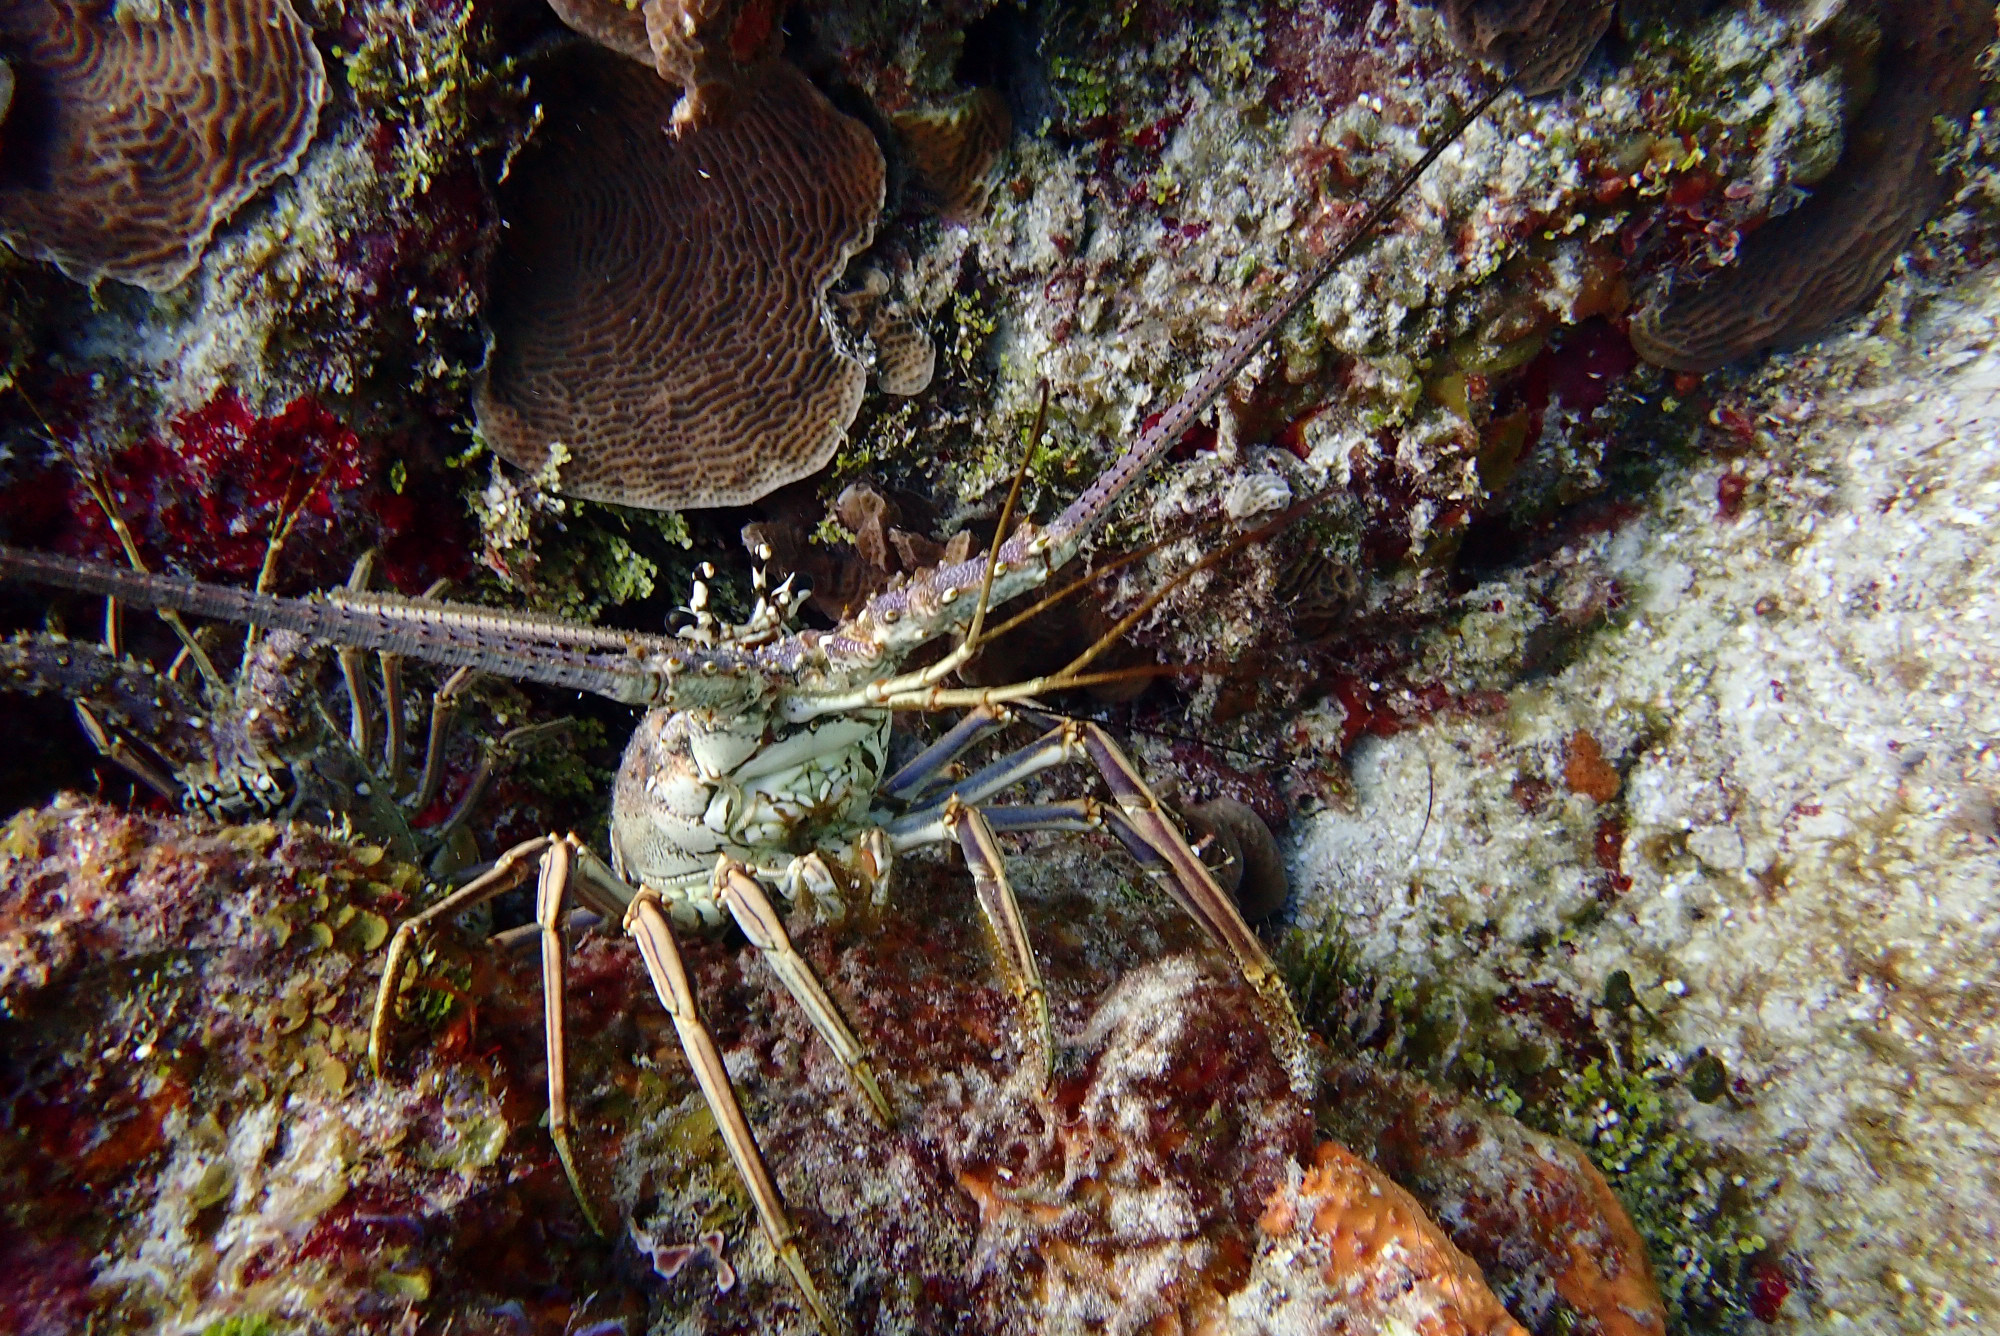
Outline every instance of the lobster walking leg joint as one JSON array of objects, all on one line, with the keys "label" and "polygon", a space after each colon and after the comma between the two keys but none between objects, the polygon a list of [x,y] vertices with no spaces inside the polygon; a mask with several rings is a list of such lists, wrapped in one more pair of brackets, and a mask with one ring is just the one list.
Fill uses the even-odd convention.
[{"label": "lobster walking leg joint", "polygon": [[699,1014],[694,993],[657,892],[643,887],[635,892],[624,916],[624,930],[635,939],[660,1002],[666,1008],[733,1163],[749,1191],[764,1235],[824,1332],[843,1331],[806,1268],[791,1222],[731,1085],[719,1050]]}]

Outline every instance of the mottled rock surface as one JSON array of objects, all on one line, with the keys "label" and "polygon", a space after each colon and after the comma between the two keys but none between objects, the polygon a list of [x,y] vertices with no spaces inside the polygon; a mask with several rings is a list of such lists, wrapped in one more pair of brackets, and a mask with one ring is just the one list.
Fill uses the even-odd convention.
[{"label": "mottled rock surface", "polygon": [[[414,868],[312,831],[134,818],[91,804],[21,814],[0,841],[0,1081],[14,1115],[0,1149],[11,1204],[0,1227],[0,1310],[35,1336],[89,1316],[106,1332],[263,1323],[317,1333],[393,1322],[479,1331],[571,1331],[595,1321],[683,1332],[803,1331],[798,1301],[766,1245],[630,945],[593,935],[574,945],[569,975],[570,1087],[585,1182],[615,1236],[590,1236],[540,1126],[544,1096],[535,952],[508,954],[451,931],[421,955],[383,1078],[362,1069],[368,1011],[390,924],[426,895]],[[1391,1315],[1434,1331],[1518,1332],[1471,1263],[1404,1191],[1345,1149],[1314,1146],[1313,1114],[1266,1043],[1253,992],[1222,974],[1178,916],[1086,848],[1024,859],[1017,870],[1049,984],[1060,1053],[1052,1092],[1023,1064],[1019,1015],[991,967],[962,876],[918,860],[894,912],[836,930],[797,924],[800,946],[869,1042],[899,1116],[893,1130],[876,1125],[780,986],[740,943],[689,938],[689,972],[823,1289],[859,1332],[1154,1330],[1367,1332]],[[1460,1242],[1474,1249],[1534,1226],[1492,1202]],[[1572,1235],[1559,1233],[1513,1264],[1542,1275]],[[1576,1240],[1615,1235],[1623,1214],[1611,1221],[1573,1211]]]},{"label": "mottled rock surface", "polygon": [[[1847,335],[1720,390],[1685,469],[1664,480],[1622,525],[1566,543],[1530,573],[1483,584],[1421,655],[1443,679],[1504,690],[1508,708],[1489,719],[1435,717],[1356,747],[1352,799],[1310,820],[1292,860],[1308,918],[1350,935],[1361,960],[1440,992],[1446,1033],[1498,1055],[1539,1017],[1568,1017],[1567,1044],[1600,1042],[1613,998],[1631,1020],[1637,1049],[1614,1061],[1642,1069],[1685,1128],[1740,1157],[1732,1173],[1755,1192],[1766,1253],[1753,1262],[1743,1302],[1785,1330],[1934,1331],[1977,1328],[1997,1313],[1990,1223],[2000,1211],[2000,1131],[1987,1093],[2000,1030],[1995,810],[2000,774],[1990,679],[2000,662],[1994,533],[2000,521],[2000,367],[1991,350],[2000,292],[1985,273],[1938,297],[1902,332]],[[1554,671],[1521,676],[1522,658],[1561,601],[1610,584],[1625,602]],[[1575,1120],[1611,1159],[1636,1165],[1645,1147],[1619,1130],[1618,1081],[1594,1080]],[[1560,779],[1577,728],[1590,730],[1623,783],[1603,800]]]}]

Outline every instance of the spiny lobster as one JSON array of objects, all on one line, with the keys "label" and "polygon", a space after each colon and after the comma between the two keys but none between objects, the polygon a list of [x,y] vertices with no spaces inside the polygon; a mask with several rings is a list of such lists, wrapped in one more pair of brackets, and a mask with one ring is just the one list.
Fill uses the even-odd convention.
[{"label": "spiny lobster", "polygon": [[[702,584],[690,602],[697,622],[673,636],[579,626],[552,618],[351,589],[296,600],[0,547],[0,574],[333,643],[589,692],[648,709],[625,752],[613,796],[608,863],[571,835],[545,835],[509,849],[487,872],[399,927],[388,952],[370,1036],[371,1060],[380,1071],[399,987],[421,931],[539,876],[536,916],[544,972],[551,1136],[587,1214],[591,1211],[568,1134],[563,1005],[565,900],[571,895],[632,935],[755,1207],[763,1233],[822,1329],[842,1329],[805,1264],[793,1228],[703,1020],[671,928],[736,922],[805,1012],[878,1118],[895,1117],[863,1046],[792,943],[766,887],[793,898],[885,897],[895,854],[925,845],[958,844],[1046,1077],[1054,1057],[1047,998],[997,840],[1003,832],[1108,829],[1221,949],[1260,997],[1274,1046],[1302,1090],[1314,1083],[1312,1056],[1284,985],[1265,950],[1119,746],[1098,725],[1021,711],[1047,728],[1039,739],[961,778],[953,763],[1036,695],[1093,682],[1087,662],[1154,604],[1150,601],[1062,671],[998,688],[949,687],[945,682],[986,642],[988,607],[1041,588],[1323,281],[1362,245],[1436,157],[1509,86],[1502,82],[1391,186],[1339,243],[1240,335],[1110,469],[1045,527],[1024,521],[1009,534],[1018,477],[987,555],[926,570],[875,596],[828,631],[790,629],[797,594],[756,577],[759,600],[745,624],[727,625],[708,612]],[[998,806],[992,797],[1044,769],[1087,760],[1105,780],[1113,800]],[[894,711],[964,709],[970,712],[900,771],[884,779]],[[896,672],[918,648],[954,633],[958,642],[932,665]]]}]

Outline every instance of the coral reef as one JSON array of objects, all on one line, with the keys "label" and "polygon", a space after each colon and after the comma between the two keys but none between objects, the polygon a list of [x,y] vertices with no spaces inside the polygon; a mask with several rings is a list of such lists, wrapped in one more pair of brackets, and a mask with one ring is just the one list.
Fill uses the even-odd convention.
[{"label": "coral reef", "polygon": [[882,198],[882,155],[860,124],[837,112],[793,66],[771,60],[738,80],[730,112],[671,135],[663,133],[675,90],[630,62],[587,50],[566,53],[539,74],[560,110],[515,165],[500,206],[509,228],[495,260],[487,313],[494,344],[475,398],[482,434],[498,454],[532,471],[549,467],[568,495],[656,508],[741,504],[820,468],[837,448],[865,390],[866,370],[833,342],[822,300],[850,256],[868,243]]},{"label": "coral reef", "polygon": [[345,1331],[389,1328],[433,1292],[463,1307],[468,1330],[516,1330],[508,1311],[541,1313],[554,1291],[575,1296],[602,1272],[602,1249],[581,1239],[562,1175],[537,1139],[531,1106],[507,1095],[520,1050],[503,1042],[533,1020],[467,971],[455,1036],[427,1049],[422,1072],[405,1082],[377,1083],[359,1077],[374,958],[423,881],[376,847],[336,840],[305,827],[209,827],[127,817],[86,805],[22,815],[0,835],[0,1020],[6,1032],[6,1125],[0,1159],[8,1200],[0,1246],[11,1258],[0,1295],[9,1330],[40,1336],[83,1322],[114,1331]]},{"label": "coral reef", "polygon": [[11,0],[0,13],[0,33],[12,63],[5,138],[11,169],[0,186],[0,236],[19,253],[56,264],[70,277],[91,285],[107,278],[155,290],[173,287],[192,273],[217,226],[276,180],[297,170],[328,92],[322,57],[289,0],[197,0],[192,5],[90,5],[68,0]]},{"label": "coral reef", "polygon": [[[1552,92],[1501,101],[1129,502],[1095,559],[1138,554],[967,667],[989,684],[1061,664],[1238,527],[1308,504],[1283,532],[1177,583],[1117,650],[1133,677],[1059,706],[1105,717],[1232,868],[1271,830],[1291,875],[1254,880],[1301,959],[1299,998],[1334,1046],[1338,1098],[1308,1110],[1280,1090],[1242,997],[1102,843],[1030,842],[1009,860],[1049,968],[1065,1065],[1047,1105],[1018,1075],[1015,1012],[987,961],[962,876],[919,858],[889,911],[796,934],[888,1068],[904,1122],[883,1134],[740,942],[690,941],[690,966],[812,1257],[864,1330],[1256,1325],[1289,1293],[1321,1325],[1377,1323],[1394,1292],[1469,1330],[1504,1322],[1448,1247],[1473,1260],[1521,1323],[1545,1331],[1944,1330],[1992,1323],[1993,736],[1991,333],[2000,177],[1982,63],[1990,4],[1668,2],[1578,3],[1272,5],[1228,0],[576,3],[560,18],[612,51],[583,50],[536,4],[351,0],[317,19],[331,90],[299,169],[222,227],[173,293],[81,288],[26,262],[0,268],[0,518],[10,542],[106,554],[89,476],[130,514],[145,560],[249,582],[274,526],[295,524],[279,586],[333,584],[371,543],[398,589],[470,577],[473,595],[656,629],[699,560],[724,614],[756,598],[738,534],[814,581],[811,615],[831,615],[927,563],[976,551],[1025,457],[1028,514],[1062,505],[1491,81],[1470,53]],[[800,1322],[627,947],[588,936],[575,951],[573,1072],[588,1179],[620,1238],[588,1238],[543,1133],[532,964],[447,934],[422,965],[388,1081],[353,1071],[374,930],[426,891],[341,835],[168,822],[72,803],[9,828],[9,941],[30,943],[5,1046],[12,1092],[0,1325],[235,1330],[451,1325],[454,1330],[758,1330]],[[470,412],[485,320],[496,335],[489,404],[524,329],[601,340],[545,384],[652,431],[663,343],[619,344],[629,329],[693,339],[730,392],[759,378],[713,297],[688,321],[623,279],[550,286],[585,323],[531,320],[518,259],[659,258],[663,211],[631,212],[637,162],[727,143],[778,80],[875,163],[875,190],[787,309],[832,372],[806,444],[752,422],[704,458],[779,461],[792,483],[745,510],[685,518],[580,501],[598,433],[564,421],[503,465],[507,434]],[[199,757],[180,699],[140,669],[41,637],[7,662]],[[583,744],[542,764],[566,789],[552,804],[522,781],[471,824],[486,851],[603,809]],[[75,726],[57,709],[3,723],[23,759],[8,791],[45,800]],[[580,129],[577,70],[645,105],[614,134]],[[487,734],[571,704],[491,689]],[[682,194],[703,199],[744,176],[732,147]],[[154,864],[93,892],[91,854]],[[1818,348],[1699,374],[1756,348],[1818,336]],[[425,823],[439,820],[477,768],[463,750]],[[7,590],[0,613],[28,628],[52,605]],[[1350,1157],[1397,1179],[1450,1243]],[[1339,1295],[1323,1271],[1336,1255],[1367,1260]],[[1634,1299],[1645,1251],[1665,1306]],[[131,617],[159,665],[175,647]]]},{"label": "coral reef", "polygon": [[1938,126],[1961,127],[1980,96],[1979,57],[1995,37],[1993,7],[1981,0],[1883,5],[1878,28],[1849,40],[1877,47],[1873,69],[1859,80],[1876,88],[1864,107],[1849,110],[1845,151],[1837,168],[1808,201],[1749,235],[1731,269],[1642,313],[1632,324],[1633,346],[1648,362],[1679,371],[1706,372],[1761,348],[1794,345],[1814,336],[1871,298],[1920,225],[1935,211],[1945,191],[1935,160],[1943,147]]},{"label": "coral reef", "polygon": [[[795,1297],[759,1240],[705,1109],[628,945],[592,935],[575,945],[570,976],[570,1073],[589,1189],[616,1204],[622,1237],[591,1238],[537,1122],[543,1095],[533,960],[446,933],[425,956],[390,1075],[376,1081],[357,1068],[373,977],[392,920],[424,892],[413,867],[310,831],[144,819],[85,804],[21,814],[0,833],[0,1011],[9,1120],[0,1169],[13,1191],[0,1246],[36,1266],[6,1268],[0,1305],[25,1335],[89,1314],[99,1330],[265,1328],[316,1332],[392,1323],[482,1331],[798,1330]],[[1517,1331],[1470,1264],[1402,1191],[1339,1147],[1313,1148],[1313,1117],[1263,1039],[1254,995],[1192,955],[1193,928],[1083,852],[1028,862],[1038,881],[1023,885],[1045,955],[1064,1060],[1049,1096],[1021,1060],[1017,1012],[989,965],[960,872],[919,860],[897,914],[836,929],[799,924],[798,942],[874,1042],[902,1122],[882,1131],[776,981],[740,943],[690,940],[689,969],[822,1274],[833,1276],[857,1331],[1275,1330],[1310,1306],[1313,1330],[1369,1330],[1391,1313],[1426,1330]],[[1622,1226],[1582,1205],[1568,1222],[1581,1240]],[[1527,1230],[1497,1203],[1482,1228]]]}]

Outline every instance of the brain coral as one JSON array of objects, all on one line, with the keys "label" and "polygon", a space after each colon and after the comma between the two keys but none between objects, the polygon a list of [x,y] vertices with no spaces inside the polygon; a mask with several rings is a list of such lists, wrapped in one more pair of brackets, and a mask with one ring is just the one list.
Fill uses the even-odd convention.
[{"label": "brain coral", "polygon": [[671,133],[676,90],[633,62],[587,47],[562,53],[537,79],[550,111],[545,126],[515,166],[500,200],[507,226],[495,261],[487,313],[493,348],[474,401],[482,433],[499,455],[524,468],[540,469],[559,442],[566,452],[562,490],[589,499],[662,509],[743,504],[822,466],[840,442],[865,390],[865,368],[838,348],[824,313],[824,295],[852,255],[869,243],[883,198],[883,159],[862,125],[838,113],[795,68],[776,60],[742,73],[731,112]]},{"label": "brain coral", "polygon": [[289,0],[191,0],[154,6],[94,4],[73,0],[6,0],[0,7],[0,32],[20,82],[8,122],[8,152],[0,178],[0,236],[23,255],[51,262],[82,283],[110,278],[158,291],[174,286],[192,272],[215,228],[266,185],[296,168],[314,132],[327,89],[322,60]]}]

